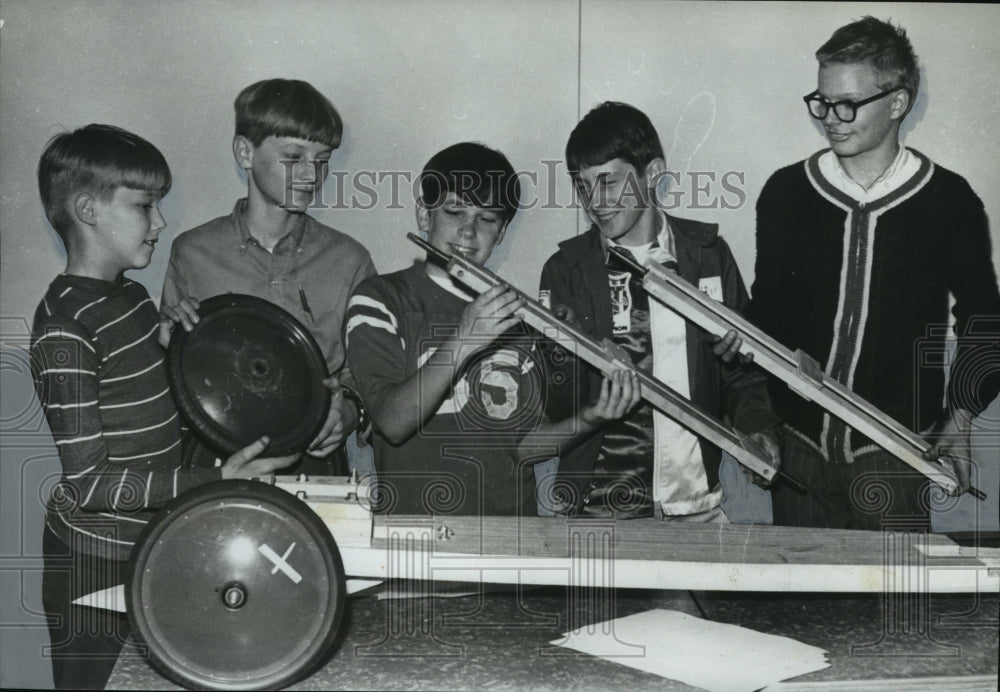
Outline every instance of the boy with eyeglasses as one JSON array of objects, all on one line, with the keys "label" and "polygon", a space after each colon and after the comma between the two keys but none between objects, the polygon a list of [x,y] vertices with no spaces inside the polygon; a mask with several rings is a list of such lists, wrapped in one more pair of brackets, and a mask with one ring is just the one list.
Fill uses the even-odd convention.
[{"label": "boy with eyeglasses", "polygon": [[[838,29],[818,51],[818,89],[804,98],[811,116],[821,121],[831,147],[774,173],[766,183],[757,204],[757,261],[748,318],[790,349],[801,349],[817,361],[825,374],[840,381],[904,426],[930,434],[937,443],[927,455],[947,460],[965,492],[970,483],[970,430],[972,418],[984,409],[1000,390],[995,368],[983,372],[982,333],[988,316],[995,330],[1000,307],[984,205],[963,178],[899,143],[899,127],[917,99],[919,76],[916,57],[903,29],[869,16]],[[807,484],[805,496],[777,484],[772,491],[775,524],[876,529],[890,516],[917,530],[929,526],[928,480],[835,417],[780,385],[772,386],[773,405],[786,422],[784,469]],[[949,293],[953,295],[958,347],[946,389],[942,359],[945,349],[941,326],[948,322]]]}]

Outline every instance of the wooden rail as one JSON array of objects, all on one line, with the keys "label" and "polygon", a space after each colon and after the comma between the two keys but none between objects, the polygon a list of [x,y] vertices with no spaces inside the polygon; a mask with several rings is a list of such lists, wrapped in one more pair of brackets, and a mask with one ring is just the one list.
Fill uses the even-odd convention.
[{"label": "wooden rail", "polygon": [[[932,446],[920,437],[839,382],[823,374],[818,364],[801,350],[793,352],[779,343],[734,311],[709,297],[676,274],[654,261],[647,270],[630,258],[612,247],[611,252],[621,261],[643,277],[643,286],[648,293],[708,332],[720,335],[734,329],[744,341],[740,353],[753,355],[754,361],[781,380],[802,397],[819,405],[949,492],[954,493],[958,487],[958,481],[947,469],[923,457]],[[972,486],[968,492],[982,501],[987,495]]]},{"label": "wooden rail", "polygon": [[[778,477],[800,490],[803,485],[793,477],[773,467],[769,462],[767,452],[753,440],[699,409],[687,399],[657,379],[644,373],[637,373],[642,397],[666,415],[695,433],[711,441],[734,457],[739,463],[768,480]],[[609,377],[617,369],[634,370],[633,366],[616,357],[606,345],[559,319],[538,301],[511,287],[526,304],[517,314],[524,322]],[[505,282],[496,275],[483,267],[457,256],[447,255],[410,232],[408,237],[427,252],[429,259],[443,263],[450,275],[478,293]]]}]

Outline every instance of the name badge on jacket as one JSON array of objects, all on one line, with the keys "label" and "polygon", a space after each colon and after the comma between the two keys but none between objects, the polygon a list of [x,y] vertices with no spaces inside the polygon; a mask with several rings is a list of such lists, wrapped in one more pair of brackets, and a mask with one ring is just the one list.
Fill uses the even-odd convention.
[{"label": "name badge on jacket", "polygon": [[723,302],[723,293],[721,280],[720,276],[700,278],[698,286],[699,290],[708,295],[709,297],[718,302]]},{"label": "name badge on jacket", "polygon": [[609,271],[608,276],[611,295],[612,313],[613,335],[618,336],[628,334],[631,330],[631,317],[632,297],[629,284],[631,277],[629,272],[620,273]]}]

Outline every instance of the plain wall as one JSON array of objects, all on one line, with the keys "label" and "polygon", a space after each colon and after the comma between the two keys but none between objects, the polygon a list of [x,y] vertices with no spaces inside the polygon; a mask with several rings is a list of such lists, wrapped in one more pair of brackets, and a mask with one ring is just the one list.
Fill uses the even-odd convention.
[{"label": "plain wall", "polygon": [[[816,89],[817,63],[812,54],[838,27],[866,14],[900,23],[905,29],[921,62],[921,92],[902,129],[905,143],[931,157],[935,162],[963,175],[984,201],[989,218],[1000,219],[1000,178],[996,169],[1000,156],[1000,8],[990,5],[835,3],[672,3],[611,1],[584,2],[582,16],[582,112],[607,99],[626,101],[646,111],[658,129],[670,168],[682,173],[683,215],[720,224],[749,285],[754,271],[754,205],[765,180],[775,170],[828,146],[816,121],[809,117],[801,97]],[[721,176],[730,171],[744,173],[746,203],[728,210],[737,197],[721,188]],[[710,192],[694,197],[691,171]],[[994,250],[1000,237],[996,222],[991,227]],[[702,172],[714,173],[718,182],[710,185]]]},{"label": "plain wall", "polygon": [[[38,199],[34,167],[50,136],[92,122],[109,122],[137,132],[161,148],[174,171],[174,186],[162,205],[168,223],[149,268],[134,274],[158,298],[172,239],[178,233],[229,211],[246,186],[231,156],[232,102],[239,90],[257,79],[279,76],[307,79],[332,99],[346,122],[345,139],[330,168],[347,174],[346,191],[367,207],[371,196],[349,183],[357,175],[379,195],[371,208],[316,209],[314,216],[365,243],[382,273],[406,267],[419,253],[404,237],[414,227],[412,194],[405,184],[393,198],[389,180],[372,184],[365,171],[415,176],[432,153],[456,141],[478,139],[505,152],[518,170],[536,173],[537,182],[524,178],[526,201],[537,205],[519,214],[490,265],[517,286],[533,292],[541,267],[558,242],[586,226],[574,208],[562,158],[566,138],[581,114],[605,99],[628,101],[647,111],[660,133],[670,166],[680,174],[678,214],[720,223],[749,284],[754,271],[753,203],[769,173],[826,145],[820,131],[807,115],[800,97],[816,88],[813,53],[835,28],[867,12],[905,25],[924,66],[921,96],[904,129],[906,143],[965,176],[984,201],[991,220],[1000,217],[1000,188],[995,162],[1000,161],[1000,8],[987,5],[639,2],[556,0],[537,2],[214,2],[2,0],[0,36],[0,340],[3,360],[0,567],[0,683],[5,687],[51,685],[40,649],[47,642],[38,589],[42,504],[59,465],[31,390],[24,348],[33,312],[50,279],[65,266],[63,247],[47,226]],[[939,527],[997,526],[998,406],[995,401],[977,438],[993,445],[977,454],[994,475],[980,483],[992,496],[983,507],[966,500],[948,509]],[[739,194],[720,188],[723,174],[741,175]],[[696,197],[691,174],[716,176]],[[333,181],[324,188],[324,200],[337,198]]]}]

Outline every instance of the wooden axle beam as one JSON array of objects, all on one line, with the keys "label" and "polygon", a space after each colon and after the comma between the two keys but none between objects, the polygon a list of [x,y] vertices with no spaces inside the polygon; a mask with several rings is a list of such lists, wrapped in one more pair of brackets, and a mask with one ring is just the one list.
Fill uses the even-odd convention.
[{"label": "wooden axle beam", "polygon": [[448,582],[461,581],[508,584],[555,585],[591,588],[633,588],[813,592],[927,593],[1000,592],[1000,549],[961,547],[948,537],[888,525],[882,532],[754,525],[693,524],[647,519],[624,520],[584,518],[371,515],[370,490],[367,479],[275,477],[273,484],[299,496],[322,518],[335,538],[348,576],[372,579],[397,578]]},{"label": "wooden axle beam", "polygon": [[592,588],[637,588],[754,591],[884,593],[926,593],[997,592],[1000,588],[1000,550],[961,548],[946,536],[926,533],[803,529],[790,527],[688,524],[651,519],[607,520],[525,517],[375,517],[372,547],[366,550],[340,549],[349,575],[354,568],[372,576],[493,583],[553,585]]},{"label": "wooden axle beam", "polygon": [[[584,518],[371,515],[371,489],[368,479],[334,477],[274,476],[261,480],[296,496],[320,516],[336,541],[351,592],[390,578],[431,581],[566,586],[573,588],[628,588],[754,591],[892,593],[1000,593],[1000,548],[961,547],[945,535],[904,530],[860,531],[755,525],[692,524],[648,519],[623,520]],[[126,612],[124,588],[120,585],[76,598],[75,604]]]}]

